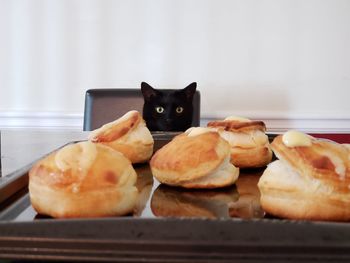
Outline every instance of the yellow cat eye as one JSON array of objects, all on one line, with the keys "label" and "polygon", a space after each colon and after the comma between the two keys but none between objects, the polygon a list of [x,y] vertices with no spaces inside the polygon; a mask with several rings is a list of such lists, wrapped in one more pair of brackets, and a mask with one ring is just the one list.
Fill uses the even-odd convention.
[{"label": "yellow cat eye", "polygon": [[176,108],[176,112],[180,114],[181,113],[182,113],[184,109],[182,108],[184,107],[180,107],[180,106]]},{"label": "yellow cat eye", "polygon": [[158,114],[159,113],[163,113],[164,112],[164,108],[159,106],[160,107],[157,107],[155,108]]}]

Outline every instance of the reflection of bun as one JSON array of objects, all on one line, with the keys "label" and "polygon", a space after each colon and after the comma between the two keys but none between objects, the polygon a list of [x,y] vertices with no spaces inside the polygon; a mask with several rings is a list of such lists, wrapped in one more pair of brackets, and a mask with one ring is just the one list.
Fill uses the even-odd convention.
[{"label": "reflection of bun", "polygon": [[125,115],[113,122],[104,125],[100,128],[95,130],[90,133],[89,138],[92,142],[101,143],[110,147],[122,153],[133,163],[140,163],[148,161],[152,155],[154,142],[153,138],[139,112],[135,111],[129,111]]},{"label": "reflection of bun", "polygon": [[262,171],[260,172],[248,172],[246,171],[242,173],[236,183],[237,190],[239,194],[239,198],[237,202],[231,203],[229,211],[231,217],[248,218],[261,218],[265,215],[260,205],[260,193],[257,184],[261,175]]},{"label": "reflection of bun", "polygon": [[261,204],[264,210],[273,215],[286,218],[299,219],[324,220],[330,220],[341,221],[350,220],[350,157],[349,150],[342,145],[334,142],[324,140],[316,139],[310,136],[294,131],[290,131],[275,138],[272,144],[272,148],[274,152],[279,159],[268,166],[261,178],[258,185],[261,192]]},{"label": "reflection of bun", "polygon": [[134,211],[134,216],[141,216],[145,209],[147,201],[148,201],[152,191],[153,183],[153,176],[150,169],[148,165],[144,165],[136,167],[135,168],[137,175],[137,181],[135,186],[137,187],[139,193],[136,205]]},{"label": "reflection of bun", "polygon": [[230,162],[230,148],[227,142],[221,138],[217,132],[208,130],[204,128],[197,128],[177,136],[170,142],[155,153],[151,160],[150,165],[154,176],[162,183],[175,186],[181,186],[187,188],[214,188],[232,185],[238,177],[239,169],[233,166]]},{"label": "reflection of bun", "polygon": [[265,133],[266,129],[265,124],[261,121],[252,121],[248,119],[238,118],[228,118],[222,121],[213,121],[208,123],[208,127],[217,129],[221,136],[228,141],[231,147],[231,162],[236,166],[241,168],[260,167],[267,165],[272,160],[272,152],[270,148],[268,138]]},{"label": "reflection of bun", "polygon": [[29,176],[29,190],[31,202],[34,208],[38,213],[59,218],[86,217],[112,216],[127,214],[133,210],[137,197],[137,189],[134,185],[136,181],[136,174],[129,160],[125,158],[122,154],[108,147],[90,142],[82,142],[66,146],[44,158],[35,164],[30,171]]},{"label": "reflection of bun", "polygon": [[160,185],[155,191],[152,197],[151,203],[151,207],[153,214],[159,217],[194,217],[217,218],[225,218],[229,217],[228,212],[230,204],[238,199],[238,194],[235,187],[233,187],[211,190],[189,190],[187,189],[170,187],[165,185]]}]

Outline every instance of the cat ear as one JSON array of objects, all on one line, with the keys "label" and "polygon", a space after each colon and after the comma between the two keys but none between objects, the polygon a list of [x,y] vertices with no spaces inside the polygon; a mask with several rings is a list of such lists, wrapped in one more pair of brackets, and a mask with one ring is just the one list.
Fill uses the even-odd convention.
[{"label": "cat ear", "polygon": [[148,101],[152,98],[150,97],[156,96],[158,92],[152,87],[147,83],[146,82],[142,82],[141,85],[141,89],[143,96],[146,101]]},{"label": "cat ear", "polygon": [[194,82],[190,84],[185,88],[182,90],[185,92],[186,96],[188,99],[192,99],[193,95],[194,95],[196,90],[197,84],[198,83]]}]

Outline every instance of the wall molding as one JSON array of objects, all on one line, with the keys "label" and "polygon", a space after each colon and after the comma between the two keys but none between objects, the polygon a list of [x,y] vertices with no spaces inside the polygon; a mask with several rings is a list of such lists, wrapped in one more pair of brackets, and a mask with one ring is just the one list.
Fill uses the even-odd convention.
[{"label": "wall molding", "polygon": [[70,113],[54,112],[36,112],[14,111],[7,111],[5,112],[0,112],[0,129],[48,129],[71,130],[83,130],[83,114]]},{"label": "wall molding", "polygon": [[[325,115],[324,113],[309,115],[297,115],[278,113],[280,114],[272,114],[260,112],[256,114],[249,112],[236,112],[236,116],[243,116],[258,120],[264,121],[267,127],[268,132],[275,133],[279,133],[291,129],[297,129],[305,132],[322,133],[350,133],[350,116],[346,116],[345,114]],[[15,111],[0,112],[0,129],[45,129],[68,130],[83,130],[83,114],[76,113],[54,112],[37,112]],[[207,122],[217,119],[221,119],[230,114],[217,113],[214,115],[206,114],[202,114],[201,126],[205,126]]]}]

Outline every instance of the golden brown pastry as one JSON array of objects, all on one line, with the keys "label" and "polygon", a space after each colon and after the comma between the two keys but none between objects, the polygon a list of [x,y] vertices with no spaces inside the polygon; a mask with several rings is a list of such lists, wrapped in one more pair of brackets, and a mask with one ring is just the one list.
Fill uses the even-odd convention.
[{"label": "golden brown pastry", "polygon": [[288,131],[286,134],[277,136],[272,143],[272,148],[279,160],[272,162],[267,168],[260,179],[258,184],[261,194],[261,204],[264,210],[273,215],[284,218],[297,219],[323,220],[336,221],[346,221],[350,220],[350,155],[349,150],[346,146],[327,140],[317,139],[303,133],[296,131]]},{"label": "golden brown pastry", "polygon": [[36,163],[29,172],[29,194],[32,205],[39,214],[48,215],[57,218],[90,217],[99,217],[123,215],[133,211],[137,198],[138,192],[135,186],[136,180],[136,174],[129,160],[120,153],[106,146],[92,143],[87,141],[74,144],[68,145],[49,155]]},{"label": "golden brown pastry", "polygon": [[154,140],[142,117],[138,111],[130,111],[120,118],[104,125],[102,127],[91,132],[89,136],[89,140],[95,143],[100,143],[108,146],[122,153],[133,163],[141,163],[146,162],[149,160],[153,153]]},{"label": "golden brown pastry", "polygon": [[234,166],[230,163],[230,146],[218,133],[207,128],[192,128],[185,132],[177,136],[171,141],[155,153],[150,162],[151,169],[153,174],[159,182],[169,185],[180,186],[187,188],[214,188],[232,185],[238,177],[239,173],[239,169]]},{"label": "golden brown pastry", "polygon": [[239,117],[229,117],[221,121],[213,121],[208,123],[208,127],[217,129],[221,136],[228,141],[231,147],[231,162],[236,166],[242,168],[252,168],[265,166],[272,160],[272,152],[270,148],[268,137],[265,133],[266,129],[264,122],[260,121],[251,121],[251,120]]}]

